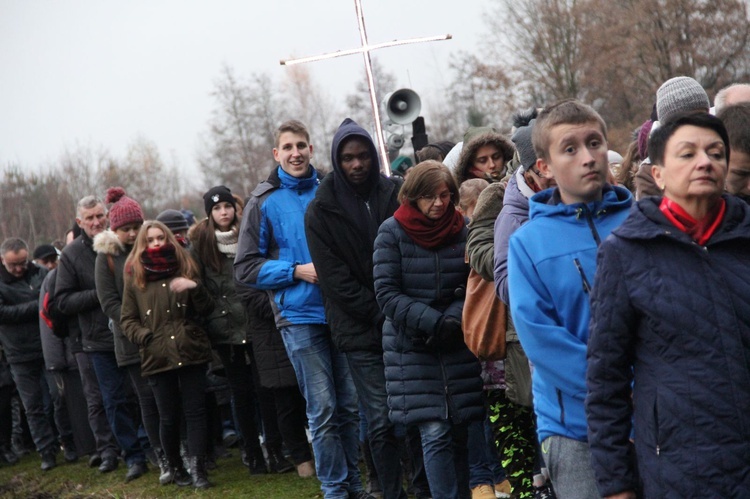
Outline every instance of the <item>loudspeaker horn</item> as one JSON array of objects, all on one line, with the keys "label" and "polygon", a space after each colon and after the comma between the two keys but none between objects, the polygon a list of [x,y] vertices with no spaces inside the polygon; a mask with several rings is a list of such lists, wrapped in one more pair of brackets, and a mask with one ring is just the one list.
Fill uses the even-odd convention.
[{"label": "loudspeaker horn", "polygon": [[403,125],[411,123],[418,117],[421,110],[421,99],[415,91],[407,88],[403,88],[387,94],[383,100],[383,105],[389,118],[393,123]]}]

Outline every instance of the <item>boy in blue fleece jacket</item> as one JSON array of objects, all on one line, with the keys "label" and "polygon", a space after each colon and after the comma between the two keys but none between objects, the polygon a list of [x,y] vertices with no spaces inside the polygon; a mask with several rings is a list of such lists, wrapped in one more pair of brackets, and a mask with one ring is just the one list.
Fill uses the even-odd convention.
[{"label": "boy in blue fleece jacket", "polygon": [[539,438],[555,491],[560,499],[599,498],[590,462],[584,404],[586,393],[586,352],[590,311],[589,296],[595,273],[597,247],[626,218],[632,198],[628,190],[608,185],[607,130],[604,121],[591,107],[574,100],[564,100],[541,111],[532,133],[532,141],[537,157],[537,169],[545,178],[554,178],[558,187],[540,192],[530,199],[530,221],[516,231],[510,240],[508,262],[509,296],[511,312],[521,344],[534,367],[532,383]]}]

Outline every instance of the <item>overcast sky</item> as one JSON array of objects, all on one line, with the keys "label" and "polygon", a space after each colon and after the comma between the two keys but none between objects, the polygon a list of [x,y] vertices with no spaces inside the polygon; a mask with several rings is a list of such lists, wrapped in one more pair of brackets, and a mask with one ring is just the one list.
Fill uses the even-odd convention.
[{"label": "overcast sky", "polygon": [[[107,148],[116,156],[124,155],[127,144],[140,134],[155,142],[165,160],[174,157],[189,171],[195,171],[195,157],[213,105],[210,93],[224,63],[232,67],[240,78],[264,71],[280,82],[285,70],[278,60],[356,47],[360,45],[353,0],[222,0],[202,1],[180,0],[135,0],[121,1],[89,0],[0,0],[0,168],[12,163],[34,169],[53,162],[65,148],[81,144]],[[481,15],[491,0],[362,0],[370,44],[403,38],[452,33],[454,40],[383,49],[373,53],[385,68],[396,75],[400,85],[414,88],[425,100],[436,99],[451,79],[446,70],[450,55],[460,50],[475,51],[485,30]],[[355,81],[364,74],[361,54],[308,65],[314,77],[335,98],[343,98],[354,89]]]}]

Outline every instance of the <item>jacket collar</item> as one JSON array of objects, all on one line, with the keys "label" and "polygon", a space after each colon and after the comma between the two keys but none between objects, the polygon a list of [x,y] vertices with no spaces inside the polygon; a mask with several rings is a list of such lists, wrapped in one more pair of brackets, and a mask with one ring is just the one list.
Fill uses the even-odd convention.
[{"label": "jacket collar", "polygon": [[609,212],[618,211],[629,208],[632,203],[632,195],[628,190],[621,187],[604,184],[602,200],[589,203],[581,203],[565,204],[561,202],[558,187],[547,189],[536,194],[530,199],[530,219],[547,216],[572,216],[579,217],[583,211],[587,211],[597,216]]},{"label": "jacket collar", "polygon": [[[638,239],[643,240],[661,237],[669,237],[693,245],[692,239],[673,225],[660,210],[661,197],[647,197],[634,204],[628,217],[619,227],[613,230],[614,234],[625,239]],[[744,201],[724,193],[723,197],[728,206],[723,221],[709,243],[738,238],[750,239],[750,208]]]}]

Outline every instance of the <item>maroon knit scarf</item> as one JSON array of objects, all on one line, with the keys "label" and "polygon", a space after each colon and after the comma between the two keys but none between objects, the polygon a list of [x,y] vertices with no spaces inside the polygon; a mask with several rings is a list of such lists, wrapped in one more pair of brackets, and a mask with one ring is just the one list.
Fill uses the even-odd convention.
[{"label": "maroon knit scarf", "polygon": [[141,255],[140,261],[144,268],[146,280],[151,282],[163,279],[171,276],[175,274],[179,268],[179,263],[176,256],[176,249],[172,244],[168,243],[158,248],[148,248],[143,251]]},{"label": "maroon knit scarf", "polygon": [[439,220],[431,220],[409,202],[401,205],[394,213],[394,217],[410,237],[420,246],[426,249],[433,249],[450,243],[460,233],[464,226],[464,218],[455,208],[453,204],[449,204],[445,213]]},{"label": "maroon knit scarf", "polygon": [[722,222],[726,209],[726,203],[724,199],[720,199],[720,202],[701,220],[696,220],[690,215],[678,204],[670,199],[664,197],[660,204],[660,209],[671,223],[672,223],[679,229],[687,234],[698,244],[702,246],[706,244]]}]

